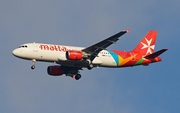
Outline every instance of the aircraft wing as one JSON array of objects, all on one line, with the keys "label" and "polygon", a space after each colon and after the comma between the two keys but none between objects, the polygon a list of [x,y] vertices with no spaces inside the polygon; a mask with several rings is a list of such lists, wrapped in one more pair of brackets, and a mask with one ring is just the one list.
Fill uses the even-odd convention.
[{"label": "aircraft wing", "polygon": [[93,61],[96,56],[97,56],[100,51],[105,49],[112,44],[116,43],[116,41],[120,40],[118,38],[128,32],[130,31],[128,30],[124,30],[126,31],[122,31],[108,38],[93,45],[82,50],[82,51],[87,53],[90,54],[90,60]]}]

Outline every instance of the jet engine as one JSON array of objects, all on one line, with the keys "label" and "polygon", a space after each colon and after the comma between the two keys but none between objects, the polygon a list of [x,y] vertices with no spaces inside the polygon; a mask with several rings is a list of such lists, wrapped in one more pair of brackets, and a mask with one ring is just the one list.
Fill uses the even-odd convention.
[{"label": "jet engine", "polygon": [[66,52],[66,58],[69,60],[82,60],[83,59],[83,55],[81,51],[70,50]]},{"label": "jet engine", "polygon": [[52,76],[62,76],[60,75],[65,74],[64,69],[60,66],[48,66],[47,71],[48,74]]}]

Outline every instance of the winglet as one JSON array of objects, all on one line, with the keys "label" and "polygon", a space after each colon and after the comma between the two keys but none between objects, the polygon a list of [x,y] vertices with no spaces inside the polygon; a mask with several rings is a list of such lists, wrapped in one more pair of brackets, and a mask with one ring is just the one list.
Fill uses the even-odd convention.
[{"label": "winglet", "polygon": [[162,49],[158,51],[148,55],[143,58],[149,59],[153,59],[157,57],[169,49]]}]

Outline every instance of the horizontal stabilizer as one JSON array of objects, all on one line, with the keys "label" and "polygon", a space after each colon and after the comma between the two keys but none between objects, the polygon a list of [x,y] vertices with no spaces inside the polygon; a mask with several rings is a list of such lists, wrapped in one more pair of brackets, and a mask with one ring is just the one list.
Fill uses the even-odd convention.
[{"label": "horizontal stabilizer", "polygon": [[143,58],[149,59],[153,59],[157,57],[169,49],[162,49],[158,51],[148,55]]}]

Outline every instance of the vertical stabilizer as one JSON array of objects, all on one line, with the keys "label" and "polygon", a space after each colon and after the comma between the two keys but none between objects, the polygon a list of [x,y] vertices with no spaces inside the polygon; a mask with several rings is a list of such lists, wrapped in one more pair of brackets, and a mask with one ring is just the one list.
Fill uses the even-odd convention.
[{"label": "vertical stabilizer", "polygon": [[137,53],[141,53],[143,55],[148,55],[153,53],[154,51],[156,39],[157,31],[153,30],[150,30],[146,35],[136,47],[132,52]]}]

